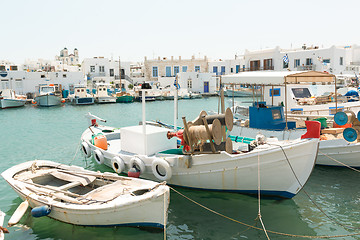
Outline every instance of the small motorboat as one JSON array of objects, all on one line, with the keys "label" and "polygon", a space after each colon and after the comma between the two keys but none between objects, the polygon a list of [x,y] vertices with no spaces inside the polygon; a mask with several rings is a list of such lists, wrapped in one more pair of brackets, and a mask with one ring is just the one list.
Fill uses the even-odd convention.
[{"label": "small motorboat", "polygon": [[3,108],[8,108],[21,107],[25,105],[26,101],[26,99],[24,99],[16,95],[15,91],[11,89],[4,89],[0,91],[0,108],[5,109]]},{"label": "small motorboat", "polygon": [[87,91],[86,87],[81,85],[78,85],[74,86],[74,94],[69,95],[69,99],[72,104],[79,105],[89,105],[94,104],[94,97],[91,96]]},{"label": "small motorboat", "polygon": [[[103,173],[86,170],[81,167],[64,165],[56,162],[40,160],[34,160],[14,166],[3,172],[2,176],[25,202],[32,208],[31,214],[35,217],[48,216],[63,222],[77,225],[90,226],[125,226],[148,227],[163,228],[167,220],[167,211],[169,203],[169,188],[164,182],[160,183],[136,178],[123,177],[113,173]],[[11,225],[17,223],[13,221]],[[20,220],[21,216],[17,219]]]},{"label": "small motorboat", "polygon": [[33,102],[33,103],[39,105],[37,106],[48,107],[57,106],[61,104],[63,100],[62,101],[61,94],[61,86],[57,84],[53,84],[45,85],[41,84],[43,85],[39,85],[39,91]]}]

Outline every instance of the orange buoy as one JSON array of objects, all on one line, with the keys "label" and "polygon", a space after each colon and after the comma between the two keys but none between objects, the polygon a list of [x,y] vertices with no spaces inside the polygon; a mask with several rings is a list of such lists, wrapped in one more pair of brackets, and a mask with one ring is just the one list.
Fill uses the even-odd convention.
[{"label": "orange buoy", "polygon": [[37,103],[33,98],[32,103],[33,104],[37,104]]},{"label": "orange buoy", "polygon": [[108,148],[106,136],[102,134],[100,134],[95,136],[94,137],[94,144],[95,146],[104,150],[107,150]]},{"label": "orange buoy", "polygon": [[61,103],[65,103],[65,99],[63,99],[62,98]]}]

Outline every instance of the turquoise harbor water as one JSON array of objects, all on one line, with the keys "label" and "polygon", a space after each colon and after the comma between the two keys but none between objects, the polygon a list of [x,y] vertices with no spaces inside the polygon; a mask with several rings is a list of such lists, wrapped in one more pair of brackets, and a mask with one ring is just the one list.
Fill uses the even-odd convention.
[{"label": "turquoise harbor water", "polygon": [[[87,126],[87,121],[84,116],[88,112],[106,119],[109,126],[121,127],[137,124],[141,121],[141,104],[136,102],[131,104],[119,104],[84,106],[72,106],[68,104],[60,107],[46,108],[40,108],[28,105],[23,108],[0,110],[0,131],[1,135],[0,146],[0,173],[13,165],[29,160],[40,159],[49,160],[86,167],[92,170],[113,171],[109,168],[96,165],[92,159],[85,160],[79,149],[80,136]],[[261,208],[262,218],[267,230],[302,235],[341,235],[360,232],[360,176],[357,172],[343,168],[316,167],[304,189],[323,211],[340,223],[358,230],[347,230],[330,220],[315,207],[303,190],[291,200],[285,200],[261,199]],[[172,191],[166,237],[171,239],[267,239],[262,231],[250,229],[242,225],[216,215],[190,202]],[[36,219],[30,216],[29,210],[17,226],[9,228],[10,234],[5,235],[5,239],[158,239],[164,239],[164,233],[128,227],[106,228],[85,227],[75,226],[57,221],[46,217]],[[214,210],[232,218],[261,228],[260,223],[255,221],[258,213],[258,198],[232,193],[218,193],[177,188],[181,192],[192,199]],[[186,116],[189,121],[198,116],[201,110],[217,110],[218,98],[208,98],[207,99],[179,100],[179,125],[181,121],[181,116]],[[173,101],[168,101],[146,103],[147,120],[160,120],[173,123]],[[4,180],[0,177],[0,209],[7,214],[5,224],[21,201],[17,195]],[[305,238],[282,236],[270,234],[270,239],[303,239]],[[336,239],[360,239],[360,236],[354,237],[333,238]]]}]

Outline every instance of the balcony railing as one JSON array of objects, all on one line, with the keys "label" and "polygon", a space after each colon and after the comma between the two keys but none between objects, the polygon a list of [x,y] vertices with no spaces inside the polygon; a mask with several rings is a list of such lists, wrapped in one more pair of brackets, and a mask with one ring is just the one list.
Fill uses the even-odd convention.
[{"label": "balcony railing", "polygon": [[314,71],[316,70],[316,66],[314,65],[307,65],[303,66],[298,66],[297,69],[299,71]]}]

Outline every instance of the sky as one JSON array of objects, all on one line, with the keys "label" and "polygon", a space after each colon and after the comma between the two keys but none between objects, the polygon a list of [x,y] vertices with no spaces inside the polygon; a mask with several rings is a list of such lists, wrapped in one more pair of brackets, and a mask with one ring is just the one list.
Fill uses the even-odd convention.
[{"label": "sky", "polygon": [[1,0],[0,22],[2,26],[0,42],[0,60],[8,60],[19,64],[28,59],[54,59],[65,46],[72,54],[74,47],[79,50],[80,60],[97,56],[117,59],[121,57],[121,61],[143,61],[145,55],[150,59],[161,57],[181,56],[184,60],[194,55],[198,57],[206,56],[210,59],[233,59],[236,54],[241,55],[245,49],[257,50],[279,46],[283,48],[298,48],[304,44],[328,47],[335,45],[345,45],[360,44],[360,33],[359,22],[360,0],[344,0],[340,1],[330,0],[231,0],[134,0],[130,1],[118,0]]}]

